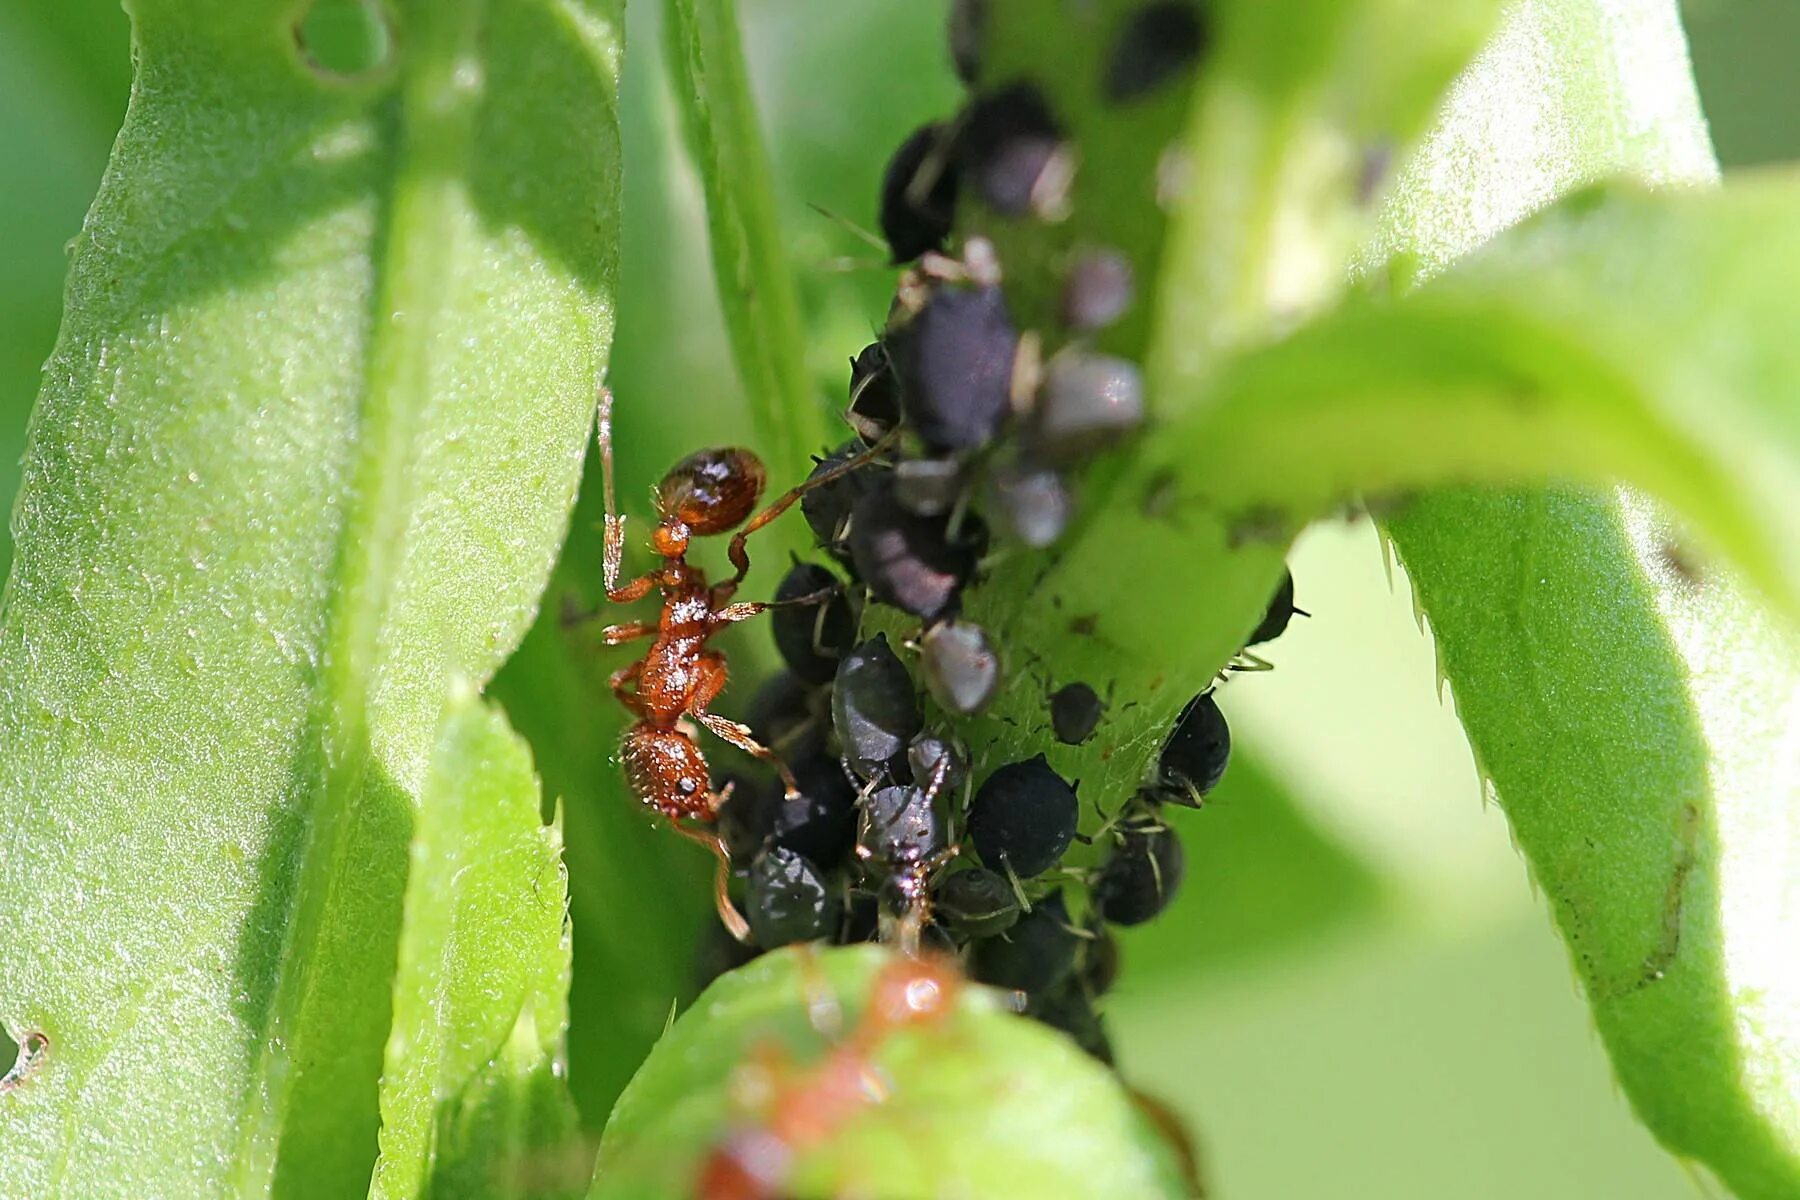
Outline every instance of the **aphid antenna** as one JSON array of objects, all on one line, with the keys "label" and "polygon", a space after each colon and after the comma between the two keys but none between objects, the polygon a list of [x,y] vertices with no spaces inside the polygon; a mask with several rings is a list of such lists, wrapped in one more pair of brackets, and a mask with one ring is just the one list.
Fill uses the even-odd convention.
[{"label": "aphid antenna", "polygon": [[1004,854],[1000,856],[1005,875],[1011,887],[1023,913],[1029,914],[1032,910],[1032,906],[1021,881],[1012,866],[1009,859]]},{"label": "aphid antenna", "polygon": [[[940,180],[953,155],[963,116],[959,113],[957,119],[948,125],[941,136],[918,166],[903,192],[908,203],[916,209],[929,205],[930,193]],[[885,251],[886,245],[881,243]]]},{"label": "aphid antenna", "polygon": [[857,222],[815,202],[808,201],[806,206],[819,216],[840,226],[864,243],[877,251],[882,257],[881,262],[872,265],[886,268],[889,246],[882,238]]}]

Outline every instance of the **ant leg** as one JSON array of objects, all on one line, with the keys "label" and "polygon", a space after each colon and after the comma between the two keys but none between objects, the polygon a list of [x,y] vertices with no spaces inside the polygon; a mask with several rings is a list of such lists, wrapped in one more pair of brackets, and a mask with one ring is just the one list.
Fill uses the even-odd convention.
[{"label": "ant leg", "polygon": [[630,622],[608,626],[603,630],[601,636],[604,645],[611,646],[622,644],[628,641],[656,636],[659,630],[657,624],[645,622]]},{"label": "ant leg", "polygon": [[715,610],[711,618],[714,626],[724,626],[750,619],[771,609],[823,605],[842,590],[837,587],[831,587],[802,596],[779,601],[762,602],[752,601],[729,604]]},{"label": "ant leg", "polygon": [[757,742],[748,727],[713,713],[690,709],[690,715],[716,736],[740,750],[772,765],[781,777],[787,797],[799,795],[799,788],[790,768],[778,754]]},{"label": "ant leg", "polygon": [[885,451],[898,435],[897,430],[866,450],[795,486],[756,515],[734,535],[728,547],[728,558],[736,570],[733,577],[720,586],[725,589],[724,595],[730,596],[747,575],[750,565],[744,545],[750,536],[776,519],[808,492],[840,478],[851,471],[862,467]]},{"label": "ant leg", "polygon": [[612,392],[602,383],[598,384],[597,433],[603,474],[604,520],[603,580],[609,595],[615,590],[622,561],[624,522],[617,512],[612,433]]},{"label": "ant leg", "polygon": [[637,660],[613,672],[609,679],[609,686],[615,697],[626,709],[641,719],[646,715],[641,697],[631,690],[627,690],[627,685],[635,685],[642,671],[644,664],[642,660]]},{"label": "ant leg", "polygon": [[734,939],[743,944],[750,944],[751,932],[746,920],[731,901],[728,889],[730,869],[730,857],[721,838],[716,834],[690,829],[672,821],[671,828],[679,835],[702,846],[715,856],[717,862],[714,884],[715,905],[721,922]]},{"label": "ant leg", "polygon": [[[616,603],[629,603],[643,598],[656,589],[660,581],[660,572],[651,572],[632,580],[621,587],[607,586],[607,600]],[[614,569],[616,573],[616,563]]]}]

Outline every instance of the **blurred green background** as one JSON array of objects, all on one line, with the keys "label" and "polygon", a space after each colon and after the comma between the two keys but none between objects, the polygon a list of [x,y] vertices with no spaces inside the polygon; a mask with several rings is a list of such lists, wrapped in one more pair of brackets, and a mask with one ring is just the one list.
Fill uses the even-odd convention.
[{"label": "blurred green background", "polygon": [[[1432,653],[1368,525],[1315,529],[1295,555],[1300,602],[1313,613],[1275,647],[1280,670],[1235,681],[1222,699],[1241,744],[1230,778],[1207,811],[1182,815],[1190,882],[1174,912],[1127,942],[1128,970],[1109,1008],[1122,1063],[1134,1082],[1171,1100],[1193,1120],[1217,1194],[1232,1200],[1691,1197],[1697,1185],[1636,1126],[1614,1087],[1563,955],[1437,688]],[[941,59],[941,7],[912,0],[742,0],[746,46],[772,152],[821,392],[839,392],[845,363],[882,317],[891,278],[859,240],[811,204],[871,225],[875,182],[888,150],[918,122],[949,110],[958,93]],[[102,171],[130,87],[127,27],[116,0],[0,0],[0,247],[0,496],[13,495],[29,407],[58,325],[65,253]],[[678,149],[654,3],[637,0],[631,18],[626,90],[627,201],[619,337],[611,376],[622,397],[623,495],[634,497],[705,428],[713,442],[748,434],[711,290],[697,184]],[[573,812],[609,791],[566,782],[604,769],[604,755],[539,747],[547,780],[570,797],[572,892],[579,940],[574,1063],[603,1096],[622,1076],[686,979],[685,951],[667,945],[704,917],[701,902],[668,902],[670,872],[692,877],[696,862],[666,855],[625,803]],[[1800,0],[1693,0],[1686,13],[1714,139],[1727,166],[1795,156]],[[569,698],[556,692],[558,650],[533,636],[500,689],[526,733]],[[592,569],[591,511],[583,510],[566,579]],[[606,980],[634,970],[646,985],[623,1016]],[[643,840],[628,875],[606,839]],[[682,421],[657,421],[666,404],[630,405],[633,395],[678,401]],[[0,570],[11,560],[0,531]]]}]

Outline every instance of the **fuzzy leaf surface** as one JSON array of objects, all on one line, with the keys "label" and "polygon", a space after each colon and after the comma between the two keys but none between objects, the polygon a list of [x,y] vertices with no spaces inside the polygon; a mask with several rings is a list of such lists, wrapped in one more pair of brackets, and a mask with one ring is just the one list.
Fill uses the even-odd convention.
[{"label": "fuzzy leaf surface", "polygon": [[484,681],[523,634],[563,534],[590,426],[593,380],[610,335],[617,176],[615,5],[508,0],[396,4],[387,57],[354,78],[322,73],[302,53],[291,3],[133,4],[137,77],[126,123],[72,263],[63,328],[38,401],[13,522],[16,552],[0,627],[0,880],[9,909],[0,933],[0,1013],[12,1035],[43,1034],[49,1045],[22,1085],[0,1094],[0,1193],[43,1196],[348,1195],[366,1189],[376,1152],[377,1083],[388,1026],[413,813],[450,677]]}]

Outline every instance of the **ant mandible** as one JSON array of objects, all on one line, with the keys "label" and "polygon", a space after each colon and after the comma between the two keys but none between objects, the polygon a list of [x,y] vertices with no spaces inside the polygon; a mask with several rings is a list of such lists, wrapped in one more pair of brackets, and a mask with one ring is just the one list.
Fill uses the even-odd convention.
[{"label": "ant mandible", "polygon": [[[610,390],[600,388],[598,426],[605,503],[604,582],[608,601],[629,604],[659,591],[662,605],[658,621],[614,623],[601,632],[608,647],[646,638],[653,640],[642,658],[612,673],[609,686],[622,705],[637,718],[621,738],[621,760],[628,785],[645,804],[669,820],[676,832],[706,847],[719,861],[714,894],[722,922],[738,941],[748,941],[749,927],[727,895],[729,854],[717,833],[682,825],[683,820],[711,825],[730,790],[713,791],[706,760],[683,721],[689,718],[726,742],[774,766],[789,798],[800,794],[792,772],[776,753],[757,742],[748,727],[709,711],[730,677],[725,654],[706,645],[719,630],[778,606],[770,602],[732,602],[749,569],[746,540],[791,507],[804,493],[864,464],[878,452],[878,446],[796,486],[752,517],[767,478],[763,465],[750,450],[732,447],[702,449],[680,461],[666,473],[654,492],[657,517],[649,542],[662,565],[620,586],[619,579],[624,543],[624,520],[615,503]],[[721,535],[741,524],[726,551],[735,574],[714,586],[685,558],[691,537]],[[823,591],[780,603],[817,604],[830,595]]]}]

